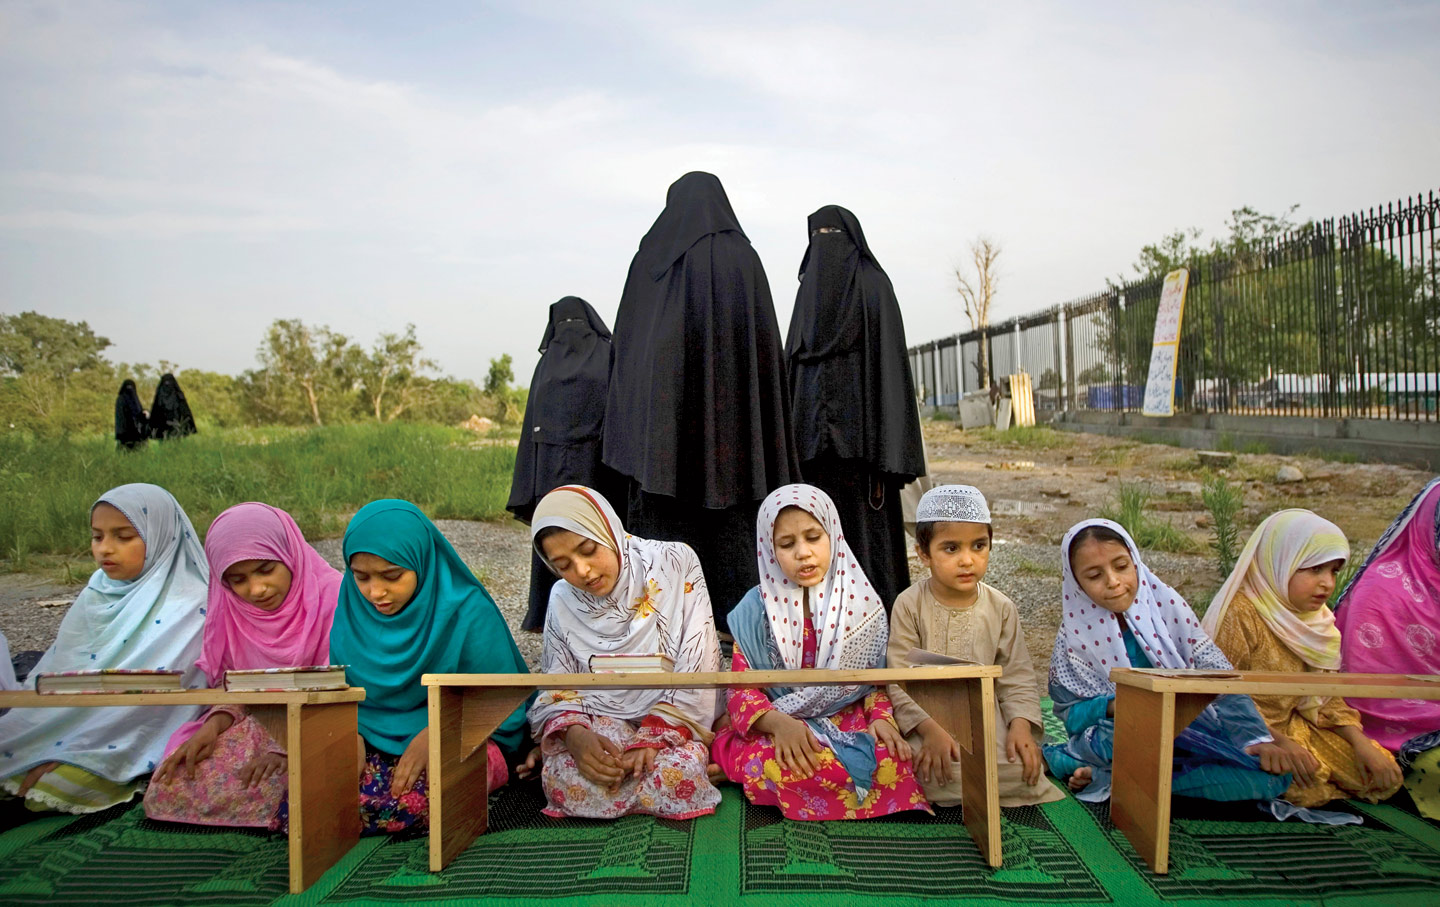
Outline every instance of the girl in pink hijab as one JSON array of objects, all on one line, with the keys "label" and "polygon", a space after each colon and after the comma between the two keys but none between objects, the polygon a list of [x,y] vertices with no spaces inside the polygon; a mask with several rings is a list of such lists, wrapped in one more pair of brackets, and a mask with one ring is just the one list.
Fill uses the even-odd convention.
[{"label": "girl in pink hijab", "polygon": [[[290,514],[261,503],[244,503],[226,510],[213,521],[204,543],[210,577],[201,656],[197,663],[207,676],[211,687],[221,687],[225,671],[329,664],[329,636],[342,575],[309,545]],[[236,827],[268,827],[287,790],[285,751],[243,707],[212,707],[204,717],[181,727],[169,740],[164,761],[156,771],[144,799],[147,816],[154,819]]]},{"label": "girl in pink hijab", "polygon": [[[1440,675],[1440,480],[1439,476],[1424,487],[1384,533],[1335,606],[1336,624],[1341,634],[1341,670],[1347,672]],[[1406,771],[1405,785],[1423,816],[1440,820],[1440,702],[1404,699],[1349,699],[1348,703],[1360,713],[1365,733],[1396,754]]]}]

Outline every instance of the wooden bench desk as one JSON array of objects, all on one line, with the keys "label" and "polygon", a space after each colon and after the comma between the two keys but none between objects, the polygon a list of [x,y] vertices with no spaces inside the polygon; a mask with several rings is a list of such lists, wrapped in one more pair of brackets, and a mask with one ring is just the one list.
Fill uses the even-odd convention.
[{"label": "wooden bench desk", "polygon": [[1349,698],[1384,698],[1440,700],[1440,678],[1434,681],[1400,675],[1324,673],[1237,672],[1238,678],[1185,677],[1163,669],[1115,668],[1109,676],[1116,685],[1114,755],[1112,770],[1111,818],[1157,875],[1167,873],[1174,740],[1219,694],[1343,696]]},{"label": "wooden bench desk", "polygon": [[288,844],[290,892],[300,893],[312,884],[358,841],[360,826],[356,757],[357,703],[366,697],[363,688],[329,691],[238,692],[209,689],[151,693],[38,694],[32,690],[0,692],[0,708],[57,707],[243,705],[270,733],[277,742],[284,742],[287,753],[289,828]]},{"label": "wooden bench desk", "polygon": [[486,739],[535,690],[572,689],[711,689],[789,687],[870,684],[882,689],[891,682],[905,687],[914,700],[955,737],[962,750],[963,821],[990,866],[1001,866],[1000,820],[997,776],[994,680],[1003,672],[1000,666],[949,666],[849,671],[801,670],[690,673],[534,674],[424,674],[421,682],[429,688],[430,870],[438,872],[488,828]]}]

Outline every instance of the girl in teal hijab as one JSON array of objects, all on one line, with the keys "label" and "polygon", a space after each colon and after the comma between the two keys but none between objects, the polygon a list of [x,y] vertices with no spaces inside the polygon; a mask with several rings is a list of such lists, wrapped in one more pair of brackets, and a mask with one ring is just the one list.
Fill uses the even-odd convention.
[{"label": "girl in teal hijab", "polygon": [[[415,505],[403,500],[379,500],[364,506],[350,522],[342,544],[346,568],[331,634],[331,660],[346,665],[348,683],[366,688],[366,699],[359,704],[359,729],[367,752],[360,793],[368,830],[397,831],[428,819],[428,801],[422,772],[428,761],[428,699],[420,677],[427,673],[528,673],[527,667],[493,599],[436,526]],[[507,778],[505,762],[514,762],[525,741],[527,701],[491,737],[491,789]]]}]

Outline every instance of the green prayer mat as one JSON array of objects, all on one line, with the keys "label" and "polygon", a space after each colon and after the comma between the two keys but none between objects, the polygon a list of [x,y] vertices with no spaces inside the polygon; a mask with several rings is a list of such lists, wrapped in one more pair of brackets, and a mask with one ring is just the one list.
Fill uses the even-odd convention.
[{"label": "green prayer mat", "polygon": [[0,834],[0,905],[349,905],[391,903],[418,905],[752,905],[767,907],[849,904],[1190,904],[1440,904],[1440,827],[1394,805],[1332,804],[1365,817],[1361,826],[1321,826],[1275,821],[1252,805],[1176,800],[1169,875],[1156,877],[1108,818],[1108,804],[1085,805],[1071,798],[1037,807],[1003,809],[1003,868],[986,867],[954,807],[858,822],[796,822],[783,820],[775,808],[750,806],[735,785],[725,785],[723,801],[715,815],[679,822],[637,816],[611,821],[546,818],[538,783],[509,786],[491,798],[491,829],[439,874],[427,872],[427,838],[366,837],[307,893],[289,896],[286,839],[259,831],[212,829],[149,821],[138,803],[83,817],[57,816],[35,820]]}]

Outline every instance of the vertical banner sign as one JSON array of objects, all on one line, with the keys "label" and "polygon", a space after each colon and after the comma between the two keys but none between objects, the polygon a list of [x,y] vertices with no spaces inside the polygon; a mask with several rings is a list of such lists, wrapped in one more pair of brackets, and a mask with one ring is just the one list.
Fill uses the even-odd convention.
[{"label": "vertical banner sign", "polygon": [[1174,416],[1174,389],[1184,302],[1188,283],[1188,270],[1181,268],[1166,275],[1158,308],[1153,337],[1150,363],[1142,410],[1144,416]]}]

